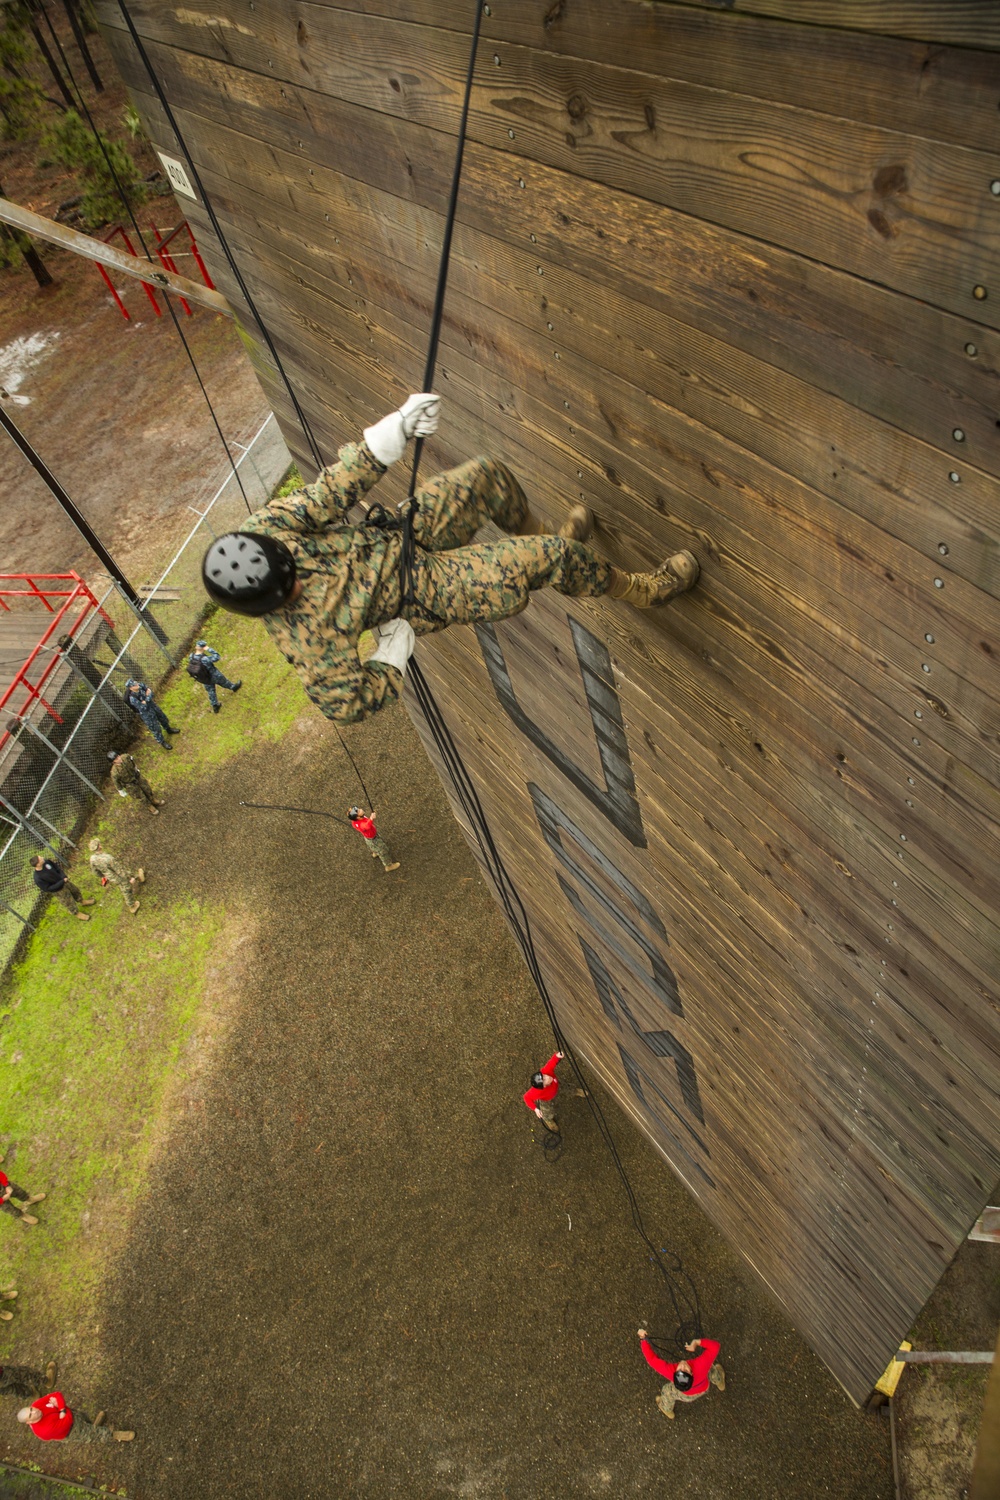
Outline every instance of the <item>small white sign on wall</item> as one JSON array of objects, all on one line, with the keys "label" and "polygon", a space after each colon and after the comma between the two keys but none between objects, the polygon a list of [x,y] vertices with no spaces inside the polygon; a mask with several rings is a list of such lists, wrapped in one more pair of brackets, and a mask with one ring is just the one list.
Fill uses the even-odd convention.
[{"label": "small white sign on wall", "polygon": [[157,151],[158,155],[174,191],[192,199],[198,202],[198,196],[190,180],[182,162]]}]

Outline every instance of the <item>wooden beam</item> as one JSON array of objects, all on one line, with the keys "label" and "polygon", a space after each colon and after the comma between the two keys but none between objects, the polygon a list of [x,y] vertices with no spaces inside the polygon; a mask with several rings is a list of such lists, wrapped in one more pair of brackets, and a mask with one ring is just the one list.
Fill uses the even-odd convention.
[{"label": "wooden beam", "polygon": [[235,320],[235,314],[227,299],[219,292],[191,279],[168,271],[157,263],[132,256],[109,245],[49,219],[6,199],[0,199],[0,221],[117,271],[145,282],[165,292],[170,291]]}]

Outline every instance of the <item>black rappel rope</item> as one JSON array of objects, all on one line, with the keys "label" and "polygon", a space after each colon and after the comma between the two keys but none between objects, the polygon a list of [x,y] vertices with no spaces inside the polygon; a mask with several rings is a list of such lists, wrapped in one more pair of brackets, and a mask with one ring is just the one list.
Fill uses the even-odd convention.
[{"label": "black rappel rope", "polygon": [[287,391],[314,460],[320,469],[326,466],[319,446],[282,363],[270,333],[259,312],[222,229],[215,211],[172,109],[124,0],[118,0],[120,10],[131,38],[138,52],[160,104],[182,151],[224,254],[246,304],[260,329],[277,370]]},{"label": "black rappel rope", "polygon": [[[152,263],[152,256],[130,199],[96,123],[51,19],[43,3],[40,9],[71,84],[74,89],[95,141],[101,152],[118,194],[129,217],[147,259]],[[237,483],[248,513],[253,513],[241,476],[191,348],[168,292],[160,288],[175,330],[180,340]]]},{"label": "black rappel rope", "polygon": [[[545,1009],[559,1049],[565,1053],[582,1085],[583,1075],[570,1043],[563,1036],[533,943],[528,916],[495,843],[474,784],[419,663],[411,657],[407,676],[479,851],[484,866],[493,883]],[[650,1258],[662,1276],[677,1325],[671,1342],[682,1344],[701,1336],[701,1311],[696,1287],[676,1252],[656,1246],[646,1230],[636,1195],[605,1117],[590,1088],[585,1090],[588,1105],[624,1188],[629,1203],[633,1225],[647,1247]],[[454,169],[449,198],[422,390],[432,391],[444,304],[482,11],[482,0],[476,0],[476,11]],[[412,593],[412,510],[424,439],[416,440],[408,506],[411,546],[403,553],[402,582],[404,603]],[[407,515],[402,516],[405,542]]]}]

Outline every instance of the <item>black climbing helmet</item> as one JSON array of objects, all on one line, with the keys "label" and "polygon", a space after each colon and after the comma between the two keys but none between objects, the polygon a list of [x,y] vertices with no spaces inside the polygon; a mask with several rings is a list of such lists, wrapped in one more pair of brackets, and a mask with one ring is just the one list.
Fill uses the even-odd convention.
[{"label": "black climbing helmet", "polygon": [[537,1072],[532,1075],[531,1083],[534,1088],[541,1089],[545,1087],[545,1077],[541,1072]]},{"label": "black climbing helmet", "polygon": [[694,1382],[694,1378],[690,1370],[685,1370],[679,1367],[675,1371],[673,1377],[673,1383],[676,1389],[683,1392],[689,1390]]},{"label": "black climbing helmet", "polygon": [[248,616],[262,616],[279,608],[288,600],[296,580],[296,561],[286,544],[268,536],[231,531],[219,537],[206,552],[202,570],[203,583],[209,596],[225,609]]}]

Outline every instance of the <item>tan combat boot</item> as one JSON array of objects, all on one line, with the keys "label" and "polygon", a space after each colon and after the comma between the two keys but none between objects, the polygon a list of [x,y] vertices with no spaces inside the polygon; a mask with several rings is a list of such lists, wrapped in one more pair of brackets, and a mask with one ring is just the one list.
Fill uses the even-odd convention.
[{"label": "tan combat boot", "polygon": [[664,605],[680,594],[690,590],[697,581],[700,573],[700,566],[693,552],[684,550],[668,558],[655,573],[628,573],[616,568],[612,569],[612,581],[607,597],[620,599],[641,610]]},{"label": "tan combat boot", "polygon": [[517,531],[516,535],[549,535],[556,534],[566,540],[586,541],[591,534],[593,527],[593,519],[592,512],[580,503],[571,507],[568,517],[556,533],[529,509]]},{"label": "tan combat boot", "polygon": [[584,542],[588,540],[593,530],[593,514],[587,507],[581,504],[572,506],[568,518],[559,529],[558,535],[563,539]]}]

